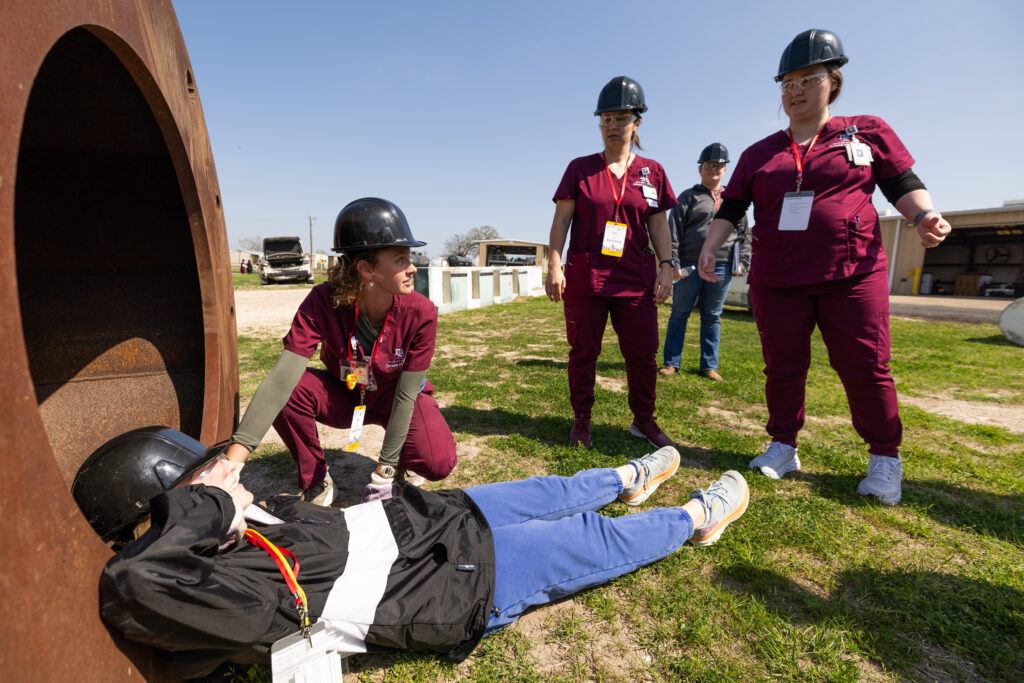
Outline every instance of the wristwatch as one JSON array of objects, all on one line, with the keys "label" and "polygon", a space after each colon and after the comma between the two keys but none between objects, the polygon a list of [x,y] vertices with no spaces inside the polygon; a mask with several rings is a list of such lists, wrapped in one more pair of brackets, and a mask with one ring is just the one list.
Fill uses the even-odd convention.
[{"label": "wristwatch", "polygon": [[676,258],[671,258],[669,259],[664,259],[659,262],[659,267],[662,265],[668,264],[674,269],[678,269],[680,266],[680,261]]},{"label": "wristwatch", "polygon": [[384,478],[392,479],[396,476],[397,472],[395,467],[383,463],[379,463],[376,468],[375,473]]}]

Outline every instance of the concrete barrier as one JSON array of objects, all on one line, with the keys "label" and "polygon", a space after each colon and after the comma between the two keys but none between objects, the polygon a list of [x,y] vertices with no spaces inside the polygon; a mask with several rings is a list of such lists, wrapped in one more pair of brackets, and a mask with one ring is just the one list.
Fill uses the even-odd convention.
[{"label": "concrete barrier", "polygon": [[513,267],[460,267],[432,266],[419,271],[427,270],[427,291],[423,293],[437,305],[439,313],[477,308],[493,304],[511,301],[518,297],[541,296],[545,294],[543,286],[543,275],[540,267],[533,266]]}]

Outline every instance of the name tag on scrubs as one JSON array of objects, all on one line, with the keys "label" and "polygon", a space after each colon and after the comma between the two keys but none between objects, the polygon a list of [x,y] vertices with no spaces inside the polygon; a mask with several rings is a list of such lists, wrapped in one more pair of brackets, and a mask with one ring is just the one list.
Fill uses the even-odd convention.
[{"label": "name tag on scrubs", "polygon": [[271,648],[272,683],[334,683],[342,680],[343,675],[348,672],[348,666],[342,651],[345,646],[345,639],[329,634],[324,621],[311,625],[309,641],[300,633],[291,635],[276,641]]},{"label": "name tag on scrubs", "polygon": [[617,257],[622,257],[624,250],[624,246],[628,227],[626,224],[609,221],[606,224],[601,254]]},{"label": "name tag on scrubs", "polygon": [[353,361],[353,366],[342,366],[340,374],[342,380],[350,390],[354,389],[357,384],[365,386],[368,382],[368,363],[357,361]]},{"label": "name tag on scrubs", "polygon": [[807,229],[814,195],[814,191],[803,191],[799,192],[785,192],[778,228],[781,231],[803,231]]},{"label": "name tag on scrubs", "polygon": [[644,197],[649,200],[657,200],[657,191],[655,187],[651,185],[645,184],[641,186],[641,189]]},{"label": "name tag on scrubs", "polygon": [[353,414],[345,447],[345,451],[354,451],[358,448],[365,417],[366,405],[360,405],[355,408]]},{"label": "name tag on scrubs", "polygon": [[873,157],[869,146],[859,141],[853,141],[847,145],[847,156],[852,163],[857,166],[869,166],[873,161]]}]

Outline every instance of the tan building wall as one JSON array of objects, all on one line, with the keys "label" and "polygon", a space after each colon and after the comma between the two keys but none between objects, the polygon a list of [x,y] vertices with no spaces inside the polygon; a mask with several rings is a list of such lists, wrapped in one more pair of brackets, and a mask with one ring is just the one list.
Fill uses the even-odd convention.
[{"label": "tan building wall", "polygon": [[[927,260],[932,266],[932,270],[945,274],[947,282],[951,273],[958,270],[962,274],[970,270],[965,258],[952,254],[953,249],[962,249],[951,244],[941,245],[935,249],[944,251],[929,252],[922,247],[915,228],[900,216],[885,216],[880,218],[884,246],[889,257],[890,269],[890,291],[894,294],[913,294],[914,268],[920,268],[924,272],[928,271]],[[948,212],[943,214],[953,228],[954,232],[1005,227],[1013,229],[1024,225],[1024,205]],[[1010,265],[986,264],[982,255],[976,259],[972,272],[993,271],[995,281],[1013,281],[1019,258]],[[1024,238],[1014,239],[1008,243],[1015,256],[1024,250]]]}]

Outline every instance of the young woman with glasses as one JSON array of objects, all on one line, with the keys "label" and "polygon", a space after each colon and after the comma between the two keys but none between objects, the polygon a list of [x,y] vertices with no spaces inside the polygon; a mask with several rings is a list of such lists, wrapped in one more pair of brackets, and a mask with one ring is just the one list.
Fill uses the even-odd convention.
[{"label": "young woman with glasses", "polygon": [[714,254],[752,202],[754,209],[753,253],[749,277],[750,293],[765,359],[768,430],[772,442],[749,466],[774,480],[800,468],[796,440],[805,418],[805,384],[810,361],[810,340],[815,325],[820,329],[832,364],[846,389],[854,427],[869,446],[868,474],[858,485],[858,494],[874,496],[885,504],[897,504],[901,498],[902,464],[899,453],[902,431],[895,388],[889,365],[890,349],[888,273],[879,220],[871,201],[876,185],[903,216],[914,222],[924,247],[938,246],[950,231],[950,226],[934,208],[930,195],[912,169],[914,159],[889,125],[877,116],[832,116],[829,107],[839,95],[844,81],[840,68],[848,61],[839,38],[829,31],[812,29],[797,35],[784,51],[776,78],[781,84],[781,98],[790,126],[751,145],[740,158],[699,257],[700,277],[715,282]]}]

